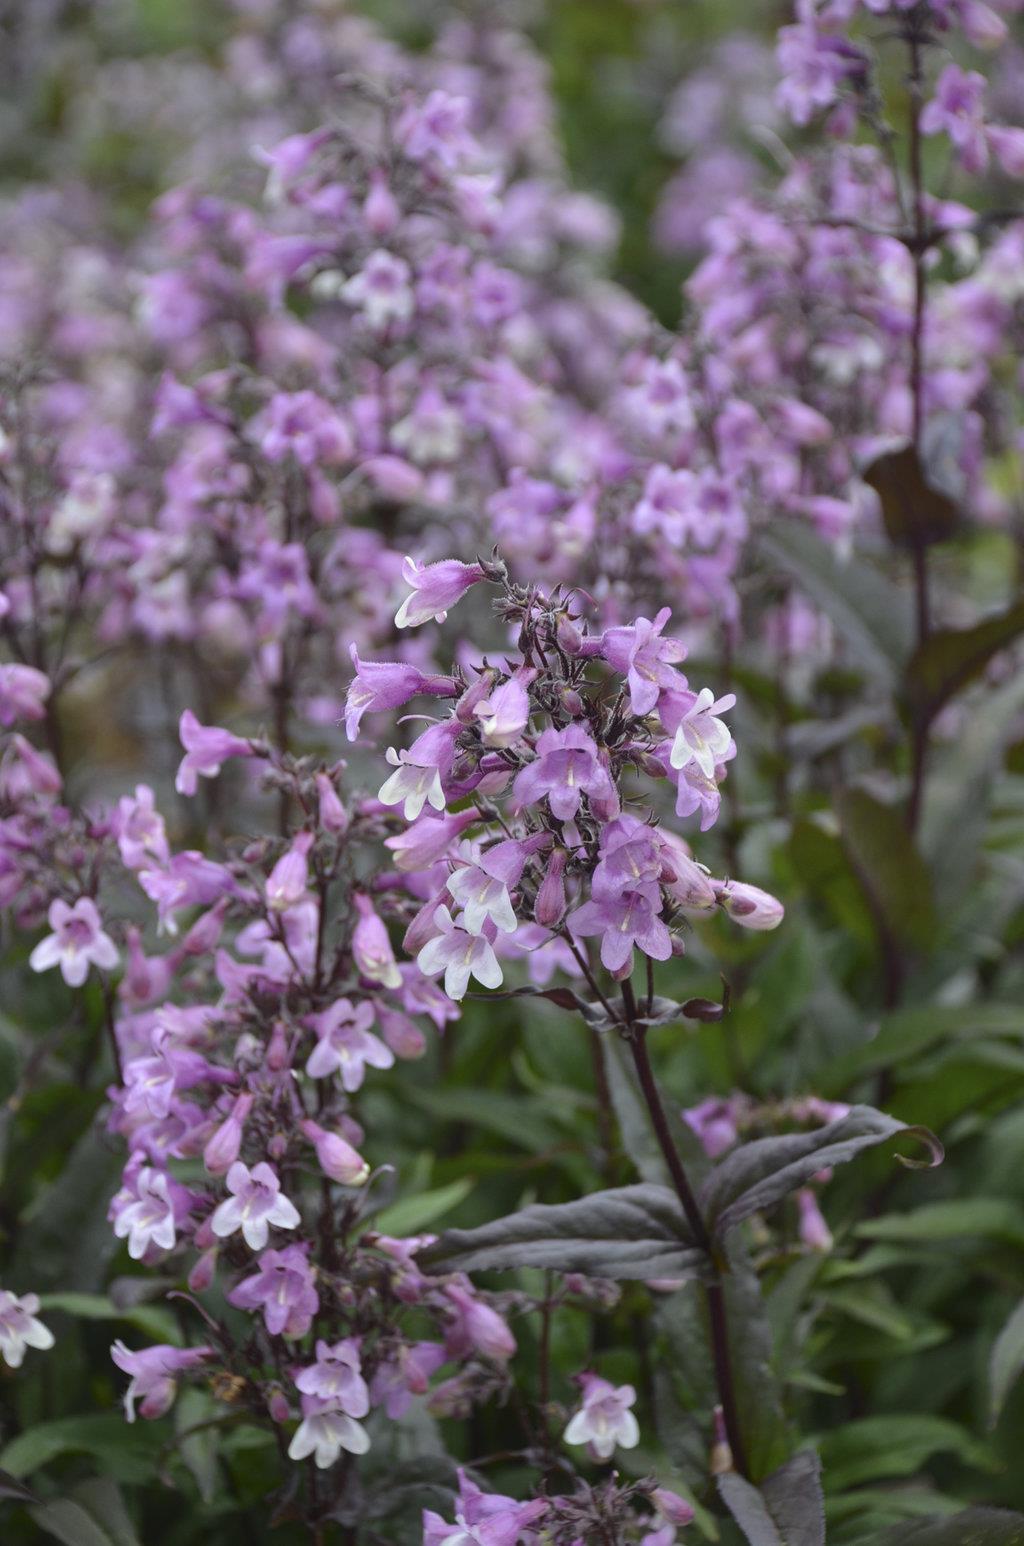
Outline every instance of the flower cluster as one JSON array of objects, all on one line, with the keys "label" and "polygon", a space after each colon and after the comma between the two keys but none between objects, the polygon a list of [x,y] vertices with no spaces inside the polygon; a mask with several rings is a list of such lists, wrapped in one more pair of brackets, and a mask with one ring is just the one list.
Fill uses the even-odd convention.
[{"label": "flower cluster", "polygon": [[[514,583],[500,560],[470,565],[448,560],[409,575],[414,590],[398,616],[439,617],[466,590],[486,580],[497,588],[496,613],[517,635],[517,650],[454,669],[451,715],[428,725],[406,750],[387,749],[393,770],[377,793],[383,806],[400,807],[409,827],[387,843],[426,899],[405,933],[405,944],[426,976],[443,974],[447,997],[462,999],[472,979],[491,989],[503,982],[502,956],[527,954],[534,972],[557,962],[576,975],[587,970],[585,941],[596,938],[601,963],[617,981],[631,977],[637,950],[652,963],[683,952],[686,918],[721,908],[746,928],[770,929],[781,921],[782,906],[759,889],[713,877],[693,859],[686,840],[654,819],[659,784],[673,791],[676,817],[698,817],[702,831],[716,822],[721,802],[720,786],[736,747],[723,717],[736,699],[693,688],[679,668],[686,648],[665,632],[670,613],[591,633],[572,601]],[[366,707],[398,706],[420,690],[401,667],[359,663],[349,694],[351,735]]]}]

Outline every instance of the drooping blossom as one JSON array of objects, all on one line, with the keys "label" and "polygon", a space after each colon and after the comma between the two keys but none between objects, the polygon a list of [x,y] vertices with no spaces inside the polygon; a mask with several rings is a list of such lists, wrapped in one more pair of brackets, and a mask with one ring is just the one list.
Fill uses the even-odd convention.
[{"label": "drooping blossom", "polygon": [[483,571],[479,564],[466,564],[458,560],[450,559],[421,566],[410,556],[403,563],[403,579],[412,588],[395,617],[395,625],[400,628],[416,627],[428,621],[444,622],[448,612],[474,584],[483,579]]},{"label": "drooping blossom", "polygon": [[130,1382],[124,1396],[124,1409],[128,1422],[134,1422],[136,1417],[135,1402],[140,1401],[139,1412],[144,1419],[153,1420],[163,1416],[173,1404],[177,1387],[177,1377],[182,1371],[195,1368],[214,1354],[211,1347],[178,1348],[160,1344],[136,1351],[129,1350],[121,1340],[111,1346],[111,1357],[118,1368],[130,1375]]},{"label": "drooping blossom", "polygon": [[254,748],[251,743],[221,728],[202,726],[191,710],[185,710],[181,716],[179,727],[180,738],[186,754],[179,765],[175,781],[175,788],[181,795],[190,796],[196,794],[198,777],[213,778],[219,775],[224,762],[233,758],[248,758],[254,755]]}]

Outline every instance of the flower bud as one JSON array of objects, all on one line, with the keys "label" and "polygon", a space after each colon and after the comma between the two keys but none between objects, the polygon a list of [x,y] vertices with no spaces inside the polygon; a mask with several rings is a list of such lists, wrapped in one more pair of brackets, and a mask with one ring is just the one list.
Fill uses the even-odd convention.
[{"label": "flower bud", "polygon": [[215,1246],[200,1255],[188,1276],[188,1287],[193,1292],[200,1292],[209,1288],[214,1282],[218,1252]]},{"label": "flower bud", "polygon": [[829,1252],[833,1244],[833,1237],[819,1207],[815,1193],[809,1188],[800,1188],[797,1193],[797,1201],[799,1212],[799,1232],[801,1240],[809,1249],[820,1252]]},{"label": "flower bud", "polygon": [[288,1043],[286,1027],[283,1022],[277,1021],[274,1025],[265,1058],[266,1066],[274,1072],[281,1072],[289,1066]]},{"label": "flower bud", "polygon": [[239,1156],[244,1123],[252,1107],[254,1097],[244,1094],[237,1098],[230,1114],[216,1130],[204,1147],[203,1158],[206,1169],[213,1175],[224,1174]]},{"label": "flower bud", "polygon": [[368,229],[376,236],[384,236],[393,232],[400,221],[400,209],[388,185],[385,175],[379,169],[373,171],[370,176],[370,188],[363,205],[363,217]]},{"label": "flower bud", "polygon": [[314,1146],[319,1166],[329,1178],[341,1184],[353,1186],[362,1185],[369,1176],[370,1166],[340,1135],[327,1132],[311,1120],[305,1120],[301,1125],[304,1133]]},{"label": "flower bud", "polygon": [[272,1421],[276,1424],[280,1425],[288,1422],[291,1416],[290,1405],[283,1391],[279,1388],[275,1388],[270,1391],[267,1400],[267,1409]]},{"label": "flower bud", "polygon": [[377,1021],[386,1044],[397,1057],[408,1060],[418,1058],[424,1055],[426,1048],[426,1039],[419,1027],[404,1013],[378,1005]]},{"label": "flower bud", "polygon": [[554,928],[560,923],[565,914],[567,902],[563,877],[568,857],[565,849],[556,847],[551,854],[544,877],[538,890],[534,910],[535,922],[547,928]]},{"label": "flower bud", "polygon": [[200,957],[210,953],[215,947],[221,935],[227,902],[221,900],[197,918],[185,935],[180,948],[183,955],[190,957]]},{"label": "flower bud", "polygon": [[336,835],[344,833],[349,826],[349,818],[330,778],[326,773],[320,772],[316,777],[316,785],[318,796],[319,821],[322,828],[326,831]]},{"label": "flower bud", "polygon": [[566,655],[573,657],[579,654],[582,644],[582,635],[575,623],[567,613],[561,613],[556,624],[556,639],[559,647]]},{"label": "flower bud", "polygon": [[691,1523],[694,1518],[694,1508],[678,1494],[664,1487],[656,1487],[652,1494],[652,1500],[662,1517],[671,1525],[682,1528]]},{"label": "flower bud", "polygon": [[717,884],[718,902],[735,922],[746,928],[761,931],[772,930],[780,924],[784,916],[784,905],[770,894],[755,886],[732,881]]},{"label": "flower bud", "polygon": [[275,912],[283,912],[296,905],[306,894],[308,879],[308,867],[307,858],[313,843],[313,834],[304,830],[296,836],[287,852],[275,864],[266,883],[266,898],[268,907]]}]

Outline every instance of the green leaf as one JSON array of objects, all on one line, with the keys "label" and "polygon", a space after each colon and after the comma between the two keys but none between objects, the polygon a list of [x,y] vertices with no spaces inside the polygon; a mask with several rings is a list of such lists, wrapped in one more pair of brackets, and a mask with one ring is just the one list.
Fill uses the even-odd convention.
[{"label": "green leaf", "polygon": [[812,1451],[801,1451],[774,1472],[758,1488],[732,1471],[717,1478],[720,1495],[751,1546],[825,1546],[825,1524],[819,1459]]},{"label": "green leaf", "polygon": [[777,523],[774,529],[759,540],[765,556],[783,569],[829,618],[868,671],[895,692],[912,647],[912,626],[907,593],[861,559],[838,559],[832,547],[810,529],[791,523]]},{"label": "green leaf", "polygon": [[997,1423],[1010,1390],[1024,1371],[1024,1299],[1011,1314],[995,1341],[989,1363],[989,1420],[991,1427]]},{"label": "green leaf", "polygon": [[423,1231],[457,1207],[473,1191],[474,1181],[469,1177],[463,1177],[447,1185],[423,1192],[418,1195],[402,1199],[383,1210],[374,1220],[374,1228],[384,1234],[394,1236],[414,1235]]},{"label": "green leaf", "polygon": [[977,855],[984,838],[994,782],[1002,764],[1005,746],[1010,741],[1024,705],[1024,672],[1016,672],[1006,682],[985,693],[981,701],[969,707],[969,720],[954,740],[934,745],[930,750],[921,825],[920,845],[934,878],[936,899],[939,906],[952,907],[963,900],[965,886],[974,872]]},{"label": "green leaf", "polygon": [[98,1320],[120,1320],[132,1325],[158,1342],[180,1345],[181,1331],[174,1313],[163,1307],[144,1304],[119,1308],[105,1295],[71,1292],[41,1294],[40,1299],[41,1310],[63,1311],[79,1319]]},{"label": "green leaf", "polygon": [[903,1523],[876,1537],[873,1546],[1024,1546],[1024,1515],[1000,1509],[974,1507],[947,1517],[936,1517],[913,1524]]},{"label": "green leaf", "polygon": [[927,1413],[915,1412],[851,1420],[822,1436],[820,1442],[821,1459],[831,1490],[840,1491],[875,1479],[908,1476],[915,1473],[936,1454],[952,1453],[966,1464],[990,1468],[991,1462],[987,1452],[958,1423]]},{"label": "green leaf", "polygon": [[842,792],[836,803],[844,849],[872,910],[892,939],[925,950],[933,940],[937,929],[929,872],[906,827],[903,812],[879,800],[863,788],[857,787]]},{"label": "green leaf", "polygon": [[871,1040],[825,1065],[819,1084],[823,1092],[840,1093],[857,1079],[900,1064],[940,1041],[970,1038],[986,1033],[1024,1038],[1024,1009],[1015,1004],[983,1003],[959,1006],[936,1005],[902,1010],[886,1017]]},{"label": "green leaf", "polygon": [[878,494],[886,533],[895,546],[914,551],[945,540],[954,535],[959,519],[958,505],[949,495],[929,481],[915,446],[908,443],[883,453],[861,471],[861,478]]},{"label": "green leaf", "polygon": [[535,1204],[471,1230],[447,1230],[438,1243],[421,1252],[418,1259],[435,1271],[507,1270],[535,1267],[620,1279],[639,1279],[692,1276],[706,1264],[705,1254],[694,1243],[678,1198],[666,1187],[644,1184],[596,1193],[569,1203],[553,1205]]},{"label": "green leaf", "polygon": [[926,1204],[914,1210],[863,1221],[856,1228],[857,1235],[864,1238],[905,1242],[942,1242],[971,1237],[986,1237],[1024,1246],[1024,1210],[1008,1199],[974,1195]]},{"label": "green leaf", "polygon": [[[869,1106],[854,1106],[846,1117],[809,1132],[770,1137],[745,1143],[732,1150],[715,1166],[701,1189],[700,1204],[709,1225],[719,1239],[754,1214],[770,1207],[811,1179],[821,1169],[850,1161],[859,1153],[902,1133],[924,1142],[930,1154],[929,1164],[938,1164],[942,1157],[941,1145],[926,1129],[910,1126]],[[903,1163],[917,1166],[920,1162],[899,1156]]]},{"label": "green leaf", "polygon": [[0,1467],[16,1478],[28,1476],[65,1453],[86,1453],[101,1461],[108,1475],[125,1482],[150,1481],[155,1472],[160,1440],[152,1429],[127,1425],[122,1413],[81,1414],[37,1424],[16,1437],[0,1453]]},{"label": "green leaf", "polygon": [[1024,600],[1004,612],[988,618],[968,629],[937,631],[915,650],[907,666],[903,692],[908,711],[912,720],[919,725],[928,725],[948,701],[981,674],[993,657],[1012,643],[1024,633]]}]

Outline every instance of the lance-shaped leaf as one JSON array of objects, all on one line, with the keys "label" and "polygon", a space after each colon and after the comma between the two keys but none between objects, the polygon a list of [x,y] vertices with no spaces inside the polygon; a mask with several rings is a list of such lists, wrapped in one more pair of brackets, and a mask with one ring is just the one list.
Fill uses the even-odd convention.
[{"label": "lance-shaped leaf", "polygon": [[982,673],[994,656],[1017,640],[1024,632],[1024,601],[1019,601],[1005,611],[987,618],[969,629],[957,630],[946,629],[935,632],[914,653],[907,666],[903,691],[908,714],[915,723],[927,725],[948,701]]},{"label": "lance-shaped leaf", "polygon": [[937,1516],[915,1522],[905,1521],[875,1537],[874,1546],[1024,1546],[1024,1515],[1006,1510],[981,1507],[974,1507],[949,1516]]},{"label": "lance-shaped leaf", "polygon": [[700,1272],[707,1264],[706,1255],[695,1243],[677,1197],[668,1188],[649,1183],[600,1192],[565,1204],[550,1205],[536,1204],[473,1229],[447,1231],[435,1245],[419,1253],[419,1262],[433,1272],[515,1269],[528,1266],[619,1279],[685,1278]]},{"label": "lance-shaped leaf", "polygon": [[989,1424],[995,1426],[1010,1391],[1024,1370],[1024,1301],[1021,1300],[999,1333],[992,1350],[989,1366]]},{"label": "lance-shaped leaf", "polygon": [[839,560],[832,547],[810,529],[791,523],[776,523],[775,529],[758,540],[766,558],[784,570],[828,616],[866,670],[894,689],[912,650],[912,624],[907,594],[876,569],[856,558]]},{"label": "lance-shaped leaf", "polygon": [[771,1474],[758,1488],[733,1471],[718,1477],[718,1487],[722,1498],[750,1546],[825,1546],[825,1518],[818,1456],[809,1451],[801,1451]]},{"label": "lance-shaped leaf", "polygon": [[701,1206],[710,1227],[720,1237],[756,1213],[771,1207],[785,1196],[807,1183],[819,1170],[852,1160],[856,1155],[901,1133],[920,1140],[929,1150],[929,1159],[923,1162],[903,1155],[898,1156],[905,1165],[938,1164],[943,1156],[940,1143],[927,1129],[910,1126],[869,1106],[855,1106],[844,1118],[809,1132],[770,1137],[746,1143],[729,1153],[711,1172],[701,1189]]},{"label": "lance-shaped leaf", "polygon": [[955,534],[959,513],[955,500],[938,486],[927,474],[916,449],[912,444],[905,444],[884,452],[861,472],[862,479],[878,494],[886,533],[894,545],[912,550],[945,540]]},{"label": "lance-shaped leaf", "polygon": [[884,803],[860,786],[844,791],[837,802],[843,848],[877,923],[888,939],[924,949],[934,939],[937,928],[931,893],[931,879],[926,866],[906,828],[905,819],[895,807]]}]

